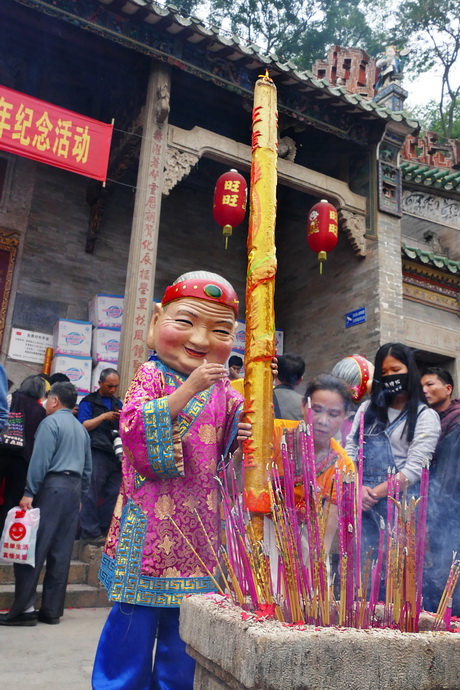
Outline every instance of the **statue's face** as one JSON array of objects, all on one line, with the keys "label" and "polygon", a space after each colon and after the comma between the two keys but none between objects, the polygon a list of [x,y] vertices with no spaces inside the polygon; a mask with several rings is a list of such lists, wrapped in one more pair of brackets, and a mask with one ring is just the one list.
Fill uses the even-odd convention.
[{"label": "statue's face", "polygon": [[225,364],[230,355],[233,345],[236,322],[233,310],[228,306],[204,300],[186,297],[172,302],[164,307],[160,304],[156,304],[149,330],[147,345],[156,351],[161,360],[180,373],[189,374],[204,362]]},{"label": "statue's face", "polygon": [[395,56],[396,54],[396,52],[393,46],[389,46],[386,50],[386,55],[391,58]]}]

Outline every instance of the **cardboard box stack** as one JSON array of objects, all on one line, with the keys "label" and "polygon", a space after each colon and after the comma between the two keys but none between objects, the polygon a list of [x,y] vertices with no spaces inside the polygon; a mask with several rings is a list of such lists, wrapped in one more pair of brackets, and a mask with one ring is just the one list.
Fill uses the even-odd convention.
[{"label": "cardboard box stack", "polygon": [[122,295],[99,294],[89,301],[88,307],[90,320],[94,328],[92,336],[92,358],[94,366],[91,378],[91,391],[98,390],[98,383],[101,371],[107,367],[117,368],[118,363],[124,299]]},{"label": "cardboard box stack", "polygon": [[56,323],[53,330],[53,343],[54,355],[51,367],[51,374],[58,372],[66,374],[77,389],[80,395],[85,395],[90,392],[91,380],[91,322],[65,319],[59,319]]}]

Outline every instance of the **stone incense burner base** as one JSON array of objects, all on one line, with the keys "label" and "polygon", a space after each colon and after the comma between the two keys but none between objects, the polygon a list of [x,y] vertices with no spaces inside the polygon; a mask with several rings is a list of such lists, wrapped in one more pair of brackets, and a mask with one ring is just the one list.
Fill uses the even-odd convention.
[{"label": "stone incense burner base", "polygon": [[445,632],[402,633],[394,630],[373,630],[363,631],[351,629],[315,628],[311,626],[287,627],[280,622],[243,620],[240,609],[227,602],[217,602],[206,596],[193,596],[185,599],[181,605],[180,622],[180,634],[187,644],[187,651],[197,662],[194,686],[195,690],[251,689],[260,690],[460,690],[460,634]]}]

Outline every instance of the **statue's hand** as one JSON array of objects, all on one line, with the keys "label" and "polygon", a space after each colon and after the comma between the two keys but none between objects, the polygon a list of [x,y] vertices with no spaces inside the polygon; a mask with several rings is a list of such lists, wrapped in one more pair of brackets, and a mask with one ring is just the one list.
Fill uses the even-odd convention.
[{"label": "statue's hand", "polygon": [[193,393],[198,393],[208,388],[218,381],[228,376],[228,372],[222,364],[213,363],[209,363],[205,359],[202,364],[193,371],[188,378],[186,384],[192,389]]}]

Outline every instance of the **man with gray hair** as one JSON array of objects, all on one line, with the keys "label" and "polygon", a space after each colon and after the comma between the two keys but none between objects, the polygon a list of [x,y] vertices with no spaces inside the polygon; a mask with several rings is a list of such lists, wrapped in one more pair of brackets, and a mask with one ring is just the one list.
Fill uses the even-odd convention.
[{"label": "man with gray hair", "polygon": [[122,406],[121,400],[115,397],[119,384],[119,375],[116,369],[108,368],[101,371],[99,382],[99,389],[83,398],[78,408],[78,419],[88,431],[91,439],[91,447],[93,468],[90,489],[83,503],[80,518],[81,538],[97,545],[102,545],[109,527],[121,483],[121,469],[119,460],[114,451],[114,439],[118,437],[119,417]]},{"label": "man with gray hair", "polygon": [[[91,469],[91,455],[89,435],[72,414],[77,398],[77,391],[71,382],[58,382],[52,386],[47,401],[46,416],[37,429],[34,447],[28,469],[26,487],[19,505],[22,510],[28,510],[33,507],[40,509],[40,520],[36,543],[35,566],[18,563],[14,563],[15,585],[15,598],[9,613],[0,614],[0,626],[35,626],[37,621],[49,624],[59,624],[63,611],[69,568],[76,531],[80,505],[82,498],[89,488]],[[44,579],[41,608],[37,615],[34,607],[39,576],[46,559],[46,574]]]}]

